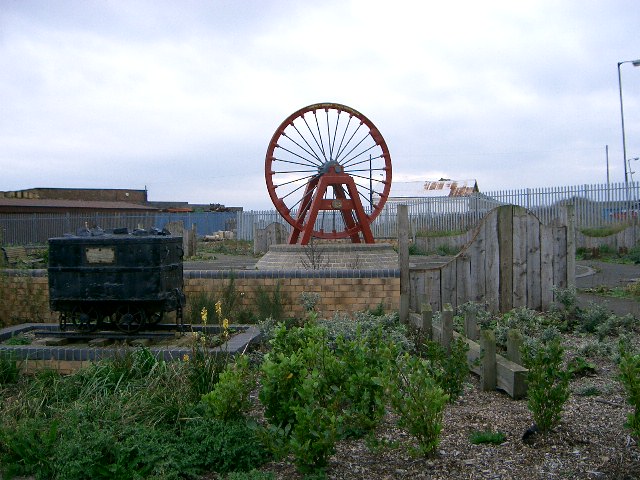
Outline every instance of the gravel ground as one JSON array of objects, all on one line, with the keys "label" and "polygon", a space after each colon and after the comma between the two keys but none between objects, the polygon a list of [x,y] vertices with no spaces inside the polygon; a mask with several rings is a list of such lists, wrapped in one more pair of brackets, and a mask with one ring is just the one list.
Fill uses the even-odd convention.
[{"label": "gravel ground", "polygon": [[[463,395],[445,410],[441,441],[436,453],[427,458],[414,458],[407,452],[414,443],[410,436],[396,427],[394,415],[388,414],[376,435],[382,447],[370,448],[365,440],[340,441],[327,470],[327,479],[477,479],[640,479],[640,447],[623,425],[631,408],[626,404],[620,383],[614,378],[617,370],[610,360],[600,359],[596,376],[582,378],[572,382],[572,395],[566,405],[560,426],[547,435],[535,435],[526,442],[522,440],[523,434],[533,422],[525,400],[513,400],[503,392],[480,392],[478,378],[473,375]],[[487,430],[503,432],[507,440],[501,445],[474,445],[469,440],[470,433]],[[296,472],[292,459],[267,465],[262,470],[274,472],[278,480],[304,478]],[[587,387],[596,387],[599,395],[587,396],[579,394]]]}]

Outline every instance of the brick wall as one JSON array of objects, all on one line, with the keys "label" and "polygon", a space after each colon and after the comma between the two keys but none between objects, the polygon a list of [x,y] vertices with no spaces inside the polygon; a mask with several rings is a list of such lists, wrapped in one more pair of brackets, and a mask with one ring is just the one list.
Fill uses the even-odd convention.
[{"label": "brick wall", "polygon": [[[198,293],[218,293],[233,280],[235,289],[240,295],[241,307],[255,309],[257,295],[260,289],[270,294],[279,284],[279,291],[285,302],[285,314],[289,316],[302,316],[304,312],[299,297],[302,292],[316,292],[321,296],[316,308],[322,317],[329,318],[336,312],[355,312],[383,305],[386,311],[398,310],[400,294],[399,270],[317,270],[276,272],[248,270],[235,272],[223,271],[185,271],[184,288],[187,299]],[[58,322],[57,314],[49,311],[47,270],[0,270],[0,328],[27,322]]]}]

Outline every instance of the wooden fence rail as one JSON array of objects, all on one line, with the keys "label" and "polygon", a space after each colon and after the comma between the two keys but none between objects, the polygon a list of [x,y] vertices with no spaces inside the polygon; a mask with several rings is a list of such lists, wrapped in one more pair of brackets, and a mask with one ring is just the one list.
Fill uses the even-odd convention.
[{"label": "wooden fence rail", "polygon": [[[409,313],[409,320],[412,326],[419,329],[426,338],[439,343],[449,352],[451,343],[455,339],[462,338],[468,345],[467,362],[471,371],[479,375],[482,390],[491,391],[497,388],[502,390],[515,399],[523,398],[527,392],[527,385],[526,381],[528,370],[513,360],[519,358],[522,341],[522,335],[517,331],[510,332],[511,340],[507,347],[507,357],[497,354],[496,350],[495,333],[491,330],[479,330],[480,341],[477,342],[468,337],[468,333],[461,335],[453,330],[453,309],[450,305],[446,305],[440,316],[440,325],[434,325],[432,319],[433,312],[429,304],[423,304],[421,313]],[[469,332],[478,332],[474,314],[466,313],[464,325],[468,325]]]}]

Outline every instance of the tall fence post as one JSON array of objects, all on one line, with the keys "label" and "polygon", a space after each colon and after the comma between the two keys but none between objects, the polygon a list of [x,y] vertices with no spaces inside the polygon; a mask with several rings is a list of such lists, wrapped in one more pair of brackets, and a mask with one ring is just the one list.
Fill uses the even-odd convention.
[{"label": "tall fence post", "polygon": [[518,365],[522,365],[522,356],[520,350],[524,342],[524,338],[520,330],[516,329],[509,329],[507,336],[507,358],[511,361],[518,364]]},{"label": "tall fence post", "polygon": [[441,313],[442,331],[442,338],[441,342],[447,353],[451,353],[451,343],[453,339],[453,307],[449,304],[445,304]]},{"label": "tall fence post", "polygon": [[575,286],[576,252],[576,230],[575,223],[576,225],[575,205],[574,203],[566,205],[567,250],[567,287]]},{"label": "tall fence post", "polygon": [[469,311],[465,313],[464,322],[464,328],[465,336],[471,340],[477,341],[478,337],[477,316],[475,312]]},{"label": "tall fence post", "polygon": [[421,308],[422,324],[421,328],[427,340],[433,340],[432,322],[433,314],[432,308],[430,304],[425,302],[421,304]]}]

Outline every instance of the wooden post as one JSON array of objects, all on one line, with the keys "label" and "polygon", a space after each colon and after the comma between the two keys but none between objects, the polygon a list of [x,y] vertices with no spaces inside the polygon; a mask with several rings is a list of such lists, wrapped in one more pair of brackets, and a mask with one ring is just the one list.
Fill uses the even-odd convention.
[{"label": "wooden post", "polygon": [[441,313],[442,329],[442,334],[441,343],[446,350],[449,354],[451,350],[451,344],[453,337],[453,308],[450,304],[446,304],[443,309]]},{"label": "wooden post", "polygon": [[[409,320],[409,311],[408,307],[410,303],[409,299],[410,293],[409,253],[409,228],[408,205],[397,205],[398,227],[398,250],[400,273],[400,296],[401,300],[400,311],[400,321],[406,324]],[[403,296],[406,296],[407,300],[403,300]],[[407,308],[403,308],[405,304]]]},{"label": "wooden post", "polygon": [[522,359],[520,349],[524,341],[524,338],[521,332],[517,329],[509,329],[507,336],[507,358],[511,361],[519,365],[522,365]]},{"label": "wooden post", "polygon": [[480,335],[481,365],[481,389],[484,391],[491,391],[495,390],[497,385],[496,350],[495,333],[491,330],[481,330]]},{"label": "wooden post", "polygon": [[421,327],[426,339],[431,341],[433,338],[432,325],[432,321],[433,313],[432,308],[430,304],[426,302],[421,304],[422,327]]},{"label": "wooden post", "polygon": [[468,311],[465,315],[464,322],[464,328],[465,336],[471,340],[476,341],[478,340],[477,316],[475,312]]},{"label": "wooden post", "polygon": [[500,312],[504,313],[510,311],[513,307],[513,205],[509,205],[499,207],[498,212],[498,234],[499,256],[499,304]]},{"label": "wooden post", "polygon": [[410,295],[406,293],[401,293],[400,298],[400,302],[399,315],[401,323],[407,324],[409,320],[410,302]]}]

